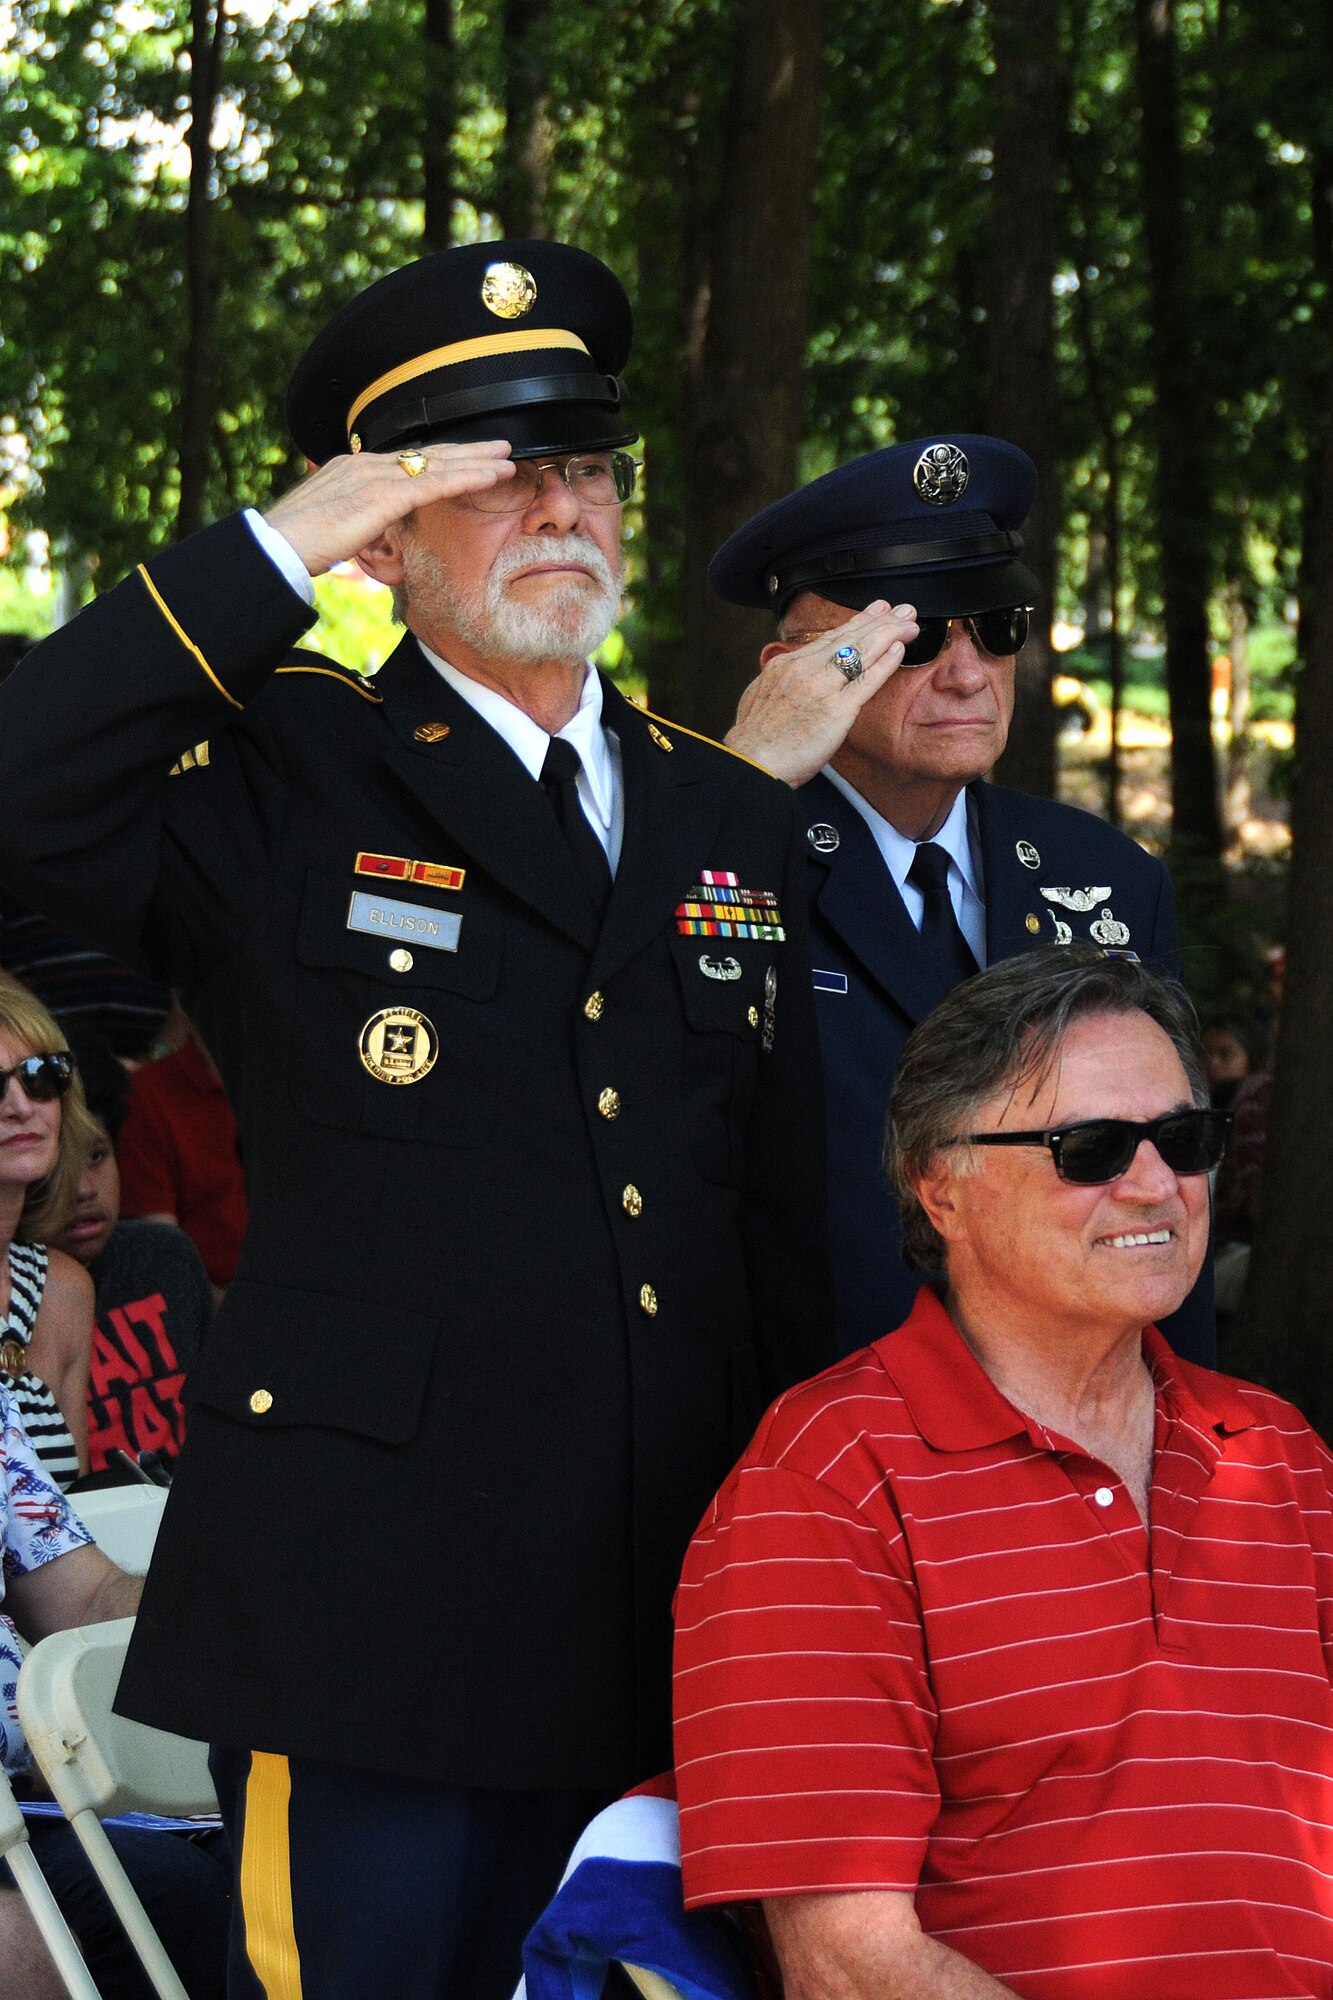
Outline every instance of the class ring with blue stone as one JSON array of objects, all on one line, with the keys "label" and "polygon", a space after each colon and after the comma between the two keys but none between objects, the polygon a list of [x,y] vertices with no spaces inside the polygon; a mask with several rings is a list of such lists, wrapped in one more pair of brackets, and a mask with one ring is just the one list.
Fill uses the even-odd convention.
[{"label": "class ring with blue stone", "polygon": [[830,664],[839,671],[849,684],[860,678],[865,670],[863,658],[858,649],[851,644],[844,644],[836,649],[831,656]]}]

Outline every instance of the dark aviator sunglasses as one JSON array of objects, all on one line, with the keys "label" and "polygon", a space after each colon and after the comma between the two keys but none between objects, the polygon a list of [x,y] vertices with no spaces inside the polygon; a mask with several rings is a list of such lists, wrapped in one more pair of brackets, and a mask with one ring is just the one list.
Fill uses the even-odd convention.
[{"label": "dark aviator sunglasses", "polygon": [[1222,1161],[1233,1114],[1207,1109],[1172,1111],[1146,1123],[1113,1118],[1087,1120],[1067,1127],[1033,1131],[970,1134],[957,1143],[982,1146],[1047,1146],[1059,1177],[1069,1182],[1087,1186],[1113,1181],[1128,1170],[1142,1141],[1151,1142],[1170,1171],[1182,1177],[1208,1173]]},{"label": "dark aviator sunglasses", "polygon": [[[1018,653],[1027,641],[1032,606],[1017,605],[987,612],[943,616],[922,616],[918,618],[918,636],[907,644],[901,664],[907,668],[929,664],[937,658],[947,643],[950,624],[956,621],[966,626],[979,649],[995,657],[1009,657]],[[785,635],[787,645],[802,645],[827,636],[838,627],[791,632]]]},{"label": "dark aviator sunglasses", "polygon": [[[1018,605],[980,613],[956,615],[957,620],[969,630],[978,649],[993,656],[1008,657],[1017,654],[1026,642],[1029,631],[1031,606]],[[906,646],[902,663],[905,668],[933,663],[947,643],[949,627],[955,618],[942,616],[918,617],[919,635]]]},{"label": "dark aviator sunglasses", "polygon": [[48,1102],[64,1096],[69,1088],[75,1072],[74,1058],[68,1050],[29,1056],[8,1069],[0,1069],[0,1100],[4,1095],[11,1079],[16,1081],[25,1096],[32,1102]]}]

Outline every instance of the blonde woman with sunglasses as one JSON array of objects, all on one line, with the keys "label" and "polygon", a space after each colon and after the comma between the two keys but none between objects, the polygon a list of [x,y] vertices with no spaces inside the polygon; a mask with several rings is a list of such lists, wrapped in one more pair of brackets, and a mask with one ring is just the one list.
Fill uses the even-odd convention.
[{"label": "blonde woman with sunglasses", "polygon": [[10,1390],[37,1455],[49,1477],[65,1491],[87,1468],[86,1403],[94,1292],[87,1274],[69,1255],[46,1248],[46,1239],[62,1229],[75,1203],[81,1163],[96,1135],[62,1031],[40,1003],[16,982],[0,979],[0,1378]]}]

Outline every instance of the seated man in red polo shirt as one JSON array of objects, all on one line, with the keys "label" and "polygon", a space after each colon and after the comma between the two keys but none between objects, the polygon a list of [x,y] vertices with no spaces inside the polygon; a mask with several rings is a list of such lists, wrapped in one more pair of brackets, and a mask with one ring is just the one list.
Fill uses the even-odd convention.
[{"label": "seated man in red polo shirt", "polygon": [[1184,997],[1130,960],[1075,946],[1006,960],[955,990],[910,1039],[891,1101],[890,1160],[916,1264],[948,1273],[897,1331],[778,1400],[694,1538],[677,1598],[677,1760],[685,1892],[690,1905],[762,1899],[789,2000],[999,2000],[1256,2000],[1333,1992],[1333,1459],[1291,1405],[1176,1358],[1153,1324],[1186,1296],[1206,1250],[1209,1170],[1221,1155],[1228,1117],[1210,1109],[1193,1019]]}]

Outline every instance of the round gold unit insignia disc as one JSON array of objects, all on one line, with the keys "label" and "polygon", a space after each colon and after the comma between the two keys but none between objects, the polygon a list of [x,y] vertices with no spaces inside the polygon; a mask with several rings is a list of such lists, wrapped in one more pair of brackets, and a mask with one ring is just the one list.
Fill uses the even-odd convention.
[{"label": "round gold unit insignia disc", "polygon": [[536,301],[537,287],[532,274],[522,265],[511,262],[496,262],[488,266],[484,274],[481,290],[482,303],[493,314],[504,319],[517,319],[529,312]]},{"label": "round gold unit insignia disc", "polygon": [[432,1069],[439,1052],[438,1037],[434,1026],[425,1015],[409,1007],[391,1007],[379,1011],[368,1019],[361,1030],[358,1046],[359,1057],[365,1069],[378,1080],[389,1085],[403,1085],[418,1082]]}]

